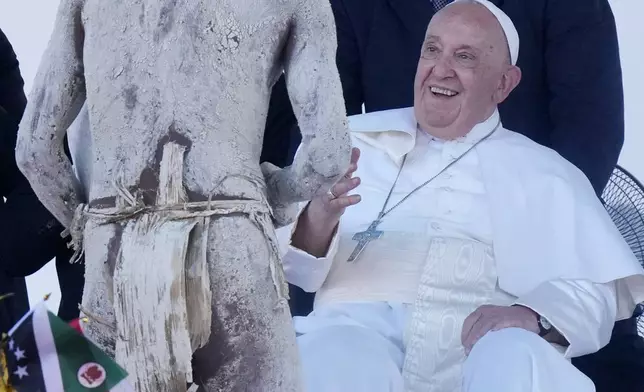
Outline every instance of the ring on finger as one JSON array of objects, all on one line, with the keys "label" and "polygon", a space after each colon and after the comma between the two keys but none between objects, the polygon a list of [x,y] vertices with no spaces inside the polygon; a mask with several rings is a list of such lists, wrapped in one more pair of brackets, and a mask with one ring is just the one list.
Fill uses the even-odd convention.
[{"label": "ring on finger", "polygon": [[330,197],[333,201],[333,199],[337,199],[339,197],[335,195],[332,190],[329,190],[327,193]]}]

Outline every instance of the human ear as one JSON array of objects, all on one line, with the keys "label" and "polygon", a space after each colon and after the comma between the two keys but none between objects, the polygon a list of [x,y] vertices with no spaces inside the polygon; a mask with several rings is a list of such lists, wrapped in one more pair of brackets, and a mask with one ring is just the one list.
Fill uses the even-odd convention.
[{"label": "human ear", "polygon": [[522,73],[519,67],[512,65],[507,68],[502,77],[496,92],[495,93],[495,100],[497,104],[499,104],[504,101],[519,83],[521,79]]}]

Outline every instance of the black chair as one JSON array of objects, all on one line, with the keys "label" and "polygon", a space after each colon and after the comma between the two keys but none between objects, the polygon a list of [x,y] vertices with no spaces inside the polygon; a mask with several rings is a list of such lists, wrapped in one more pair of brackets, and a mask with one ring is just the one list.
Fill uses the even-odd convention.
[{"label": "black chair", "polygon": [[[612,219],[640,262],[644,267],[644,186],[631,174],[620,166],[616,166],[608,183],[601,196],[604,205]],[[644,305],[640,304],[636,310],[636,314],[640,316],[638,323],[638,329],[640,336],[644,336],[644,318],[642,314],[644,310]]]}]

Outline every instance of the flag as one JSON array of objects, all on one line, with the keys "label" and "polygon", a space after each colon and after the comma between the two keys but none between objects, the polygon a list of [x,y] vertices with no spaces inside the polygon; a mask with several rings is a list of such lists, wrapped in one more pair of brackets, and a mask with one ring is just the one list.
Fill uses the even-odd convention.
[{"label": "flag", "polygon": [[62,320],[47,310],[45,304],[40,304],[24,317],[9,333],[5,338],[0,349],[0,392],[133,392],[134,390],[126,381],[127,373],[95,345]]},{"label": "flag", "polygon": [[83,334],[81,323],[82,320],[78,318],[76,318],[68,323],[72,328],[81,334]]}]

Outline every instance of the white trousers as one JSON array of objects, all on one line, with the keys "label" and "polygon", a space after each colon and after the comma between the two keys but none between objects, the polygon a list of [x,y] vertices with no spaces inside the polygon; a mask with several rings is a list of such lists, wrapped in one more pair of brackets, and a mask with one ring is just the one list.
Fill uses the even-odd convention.
[{"label": "white trousers", "polygon": [[[308,316],[294,318],[301,358],[306,392],[402,392],[404,388],[402,373],[404,357],[403,331],[410,314],[410,309],[403,305],[379,303],[333,305],[318,309]],[[463,370],[463,392],[594,392],[595,388],[591,380],[580,372],[553,347],[535,334],[521,329],[512,328],[486,334],[476,345],[465,362]]]}]

